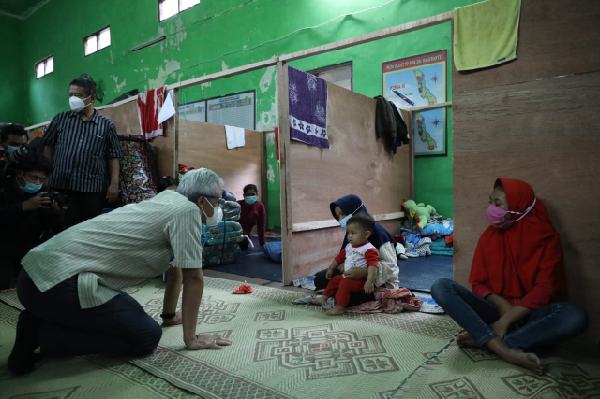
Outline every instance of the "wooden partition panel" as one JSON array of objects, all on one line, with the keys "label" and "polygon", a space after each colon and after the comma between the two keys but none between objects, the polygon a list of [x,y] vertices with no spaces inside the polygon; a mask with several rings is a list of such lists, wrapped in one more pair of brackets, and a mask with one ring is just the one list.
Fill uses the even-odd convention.
[{"label": "wooden partition panel", "polygon": [[292,223],[298,223],[330,219],[329,202],[349,193],[355,193],[364,200],[371,214],[391,213],[400,211],[401,200],[408,197],[410,188],[409,146],[402,146],[394,157],[386,153],[381,142],[376,140],[375,127],[375,100],[365,96],[353,93],[334,84],[328,84],[327,120],[330,149],[324,150],[295,141],[291,141],[291,153],[287,163],[291,167]]},{"label": "wooden partition panel", "polygon": [[[280,122],[282,153],[282,176],[286,178],[282,186],[282,209],[286,205],[285,220],[281,221],[287,233],[282,232],[284,247],[284,284],[292,279],[318,271],[329,264],[339,249],[344,233],[339,227],[316,228],[325,225],[335,225],[329,207],[330,202],[346,194],[354,193],[362,198],[372,215],[397,214],[401,211],[401,199],[411,197],[412,170],[410,146],[399,147],[397,155],[391,156],[384,151],[382,143],[375,138],[375,100],[346,90],[333,84],[328,84],[327,125],[330,149],[322,149],[289,140],[289,128]],[[281,88],[280,92],[287,92],[287,74],[284,70]],[[289,113],[287,104],[280,102],[279,112]]]},{"label": "wooden partition panel", "polygon": [[110,105],[97,110],[102,115],[110,119],[115,125],[118,135],[141,135],[142,133],[139,116],[137,104],[135,100],[115,106]]},{"label": "wooden partition panel", "polygon": [[158,167],[159,177],[164,176],[177,176],[177,168],[175,154],[176,139],[175,132],[175,126],[173,121],[169,121],[164,128],[164,135],[153,138],[150,143],[158,149]]},{"label": "wooden partition panel", "polygon": [[[125,103],[114,106],[108,106],[97,110],[100,114],[112,120],[115,125],[118,135],[126,136],[130,135],[141,136],[141,130],[136,101],[130,101]],[[157,148],[158,152],[158,170],[159,176],[176,176],[175,153],[175,133],[174,118],[164,123],[164,135],[154,138],[150,140],[151,144]]]},{"label": "wooden partition panel", "polygon": [[454,73],[454,144],[455,242],[455,278],[462,283],[467,283],[473,251],[478,238],[486,226],[485,211],[488,196],[496,177],[516,177],[528,181],[547,206],[556,228],[561,234],[569,283],[571,300],[586,307],[592,321],[583,343],[597,342],[600,329],[600,266],[600,240],[595,228],[600,222],[598,171],[600,162],[600,59],[600,26],[597,22],[600,17],[600,3],[592,0],[568,2],[557,0],[538,1],[524,0],[522,4],[518,60],[505,66],[466,74]]},{"label": "wooden partition panel", "polygon": [[243,198],[243,187],[250,183],[256,184],[260,193],[262,190],[264,155],[264,137],[262,133],[248,130],[244,131],[246,143],[245,147],[228,150],[226,145],[225,126],[206,123],[180,120],[178,128],[178,162],[193,167],[205,167],[213,170],[223,178],[227,190],[233,192],[237,198]]}]

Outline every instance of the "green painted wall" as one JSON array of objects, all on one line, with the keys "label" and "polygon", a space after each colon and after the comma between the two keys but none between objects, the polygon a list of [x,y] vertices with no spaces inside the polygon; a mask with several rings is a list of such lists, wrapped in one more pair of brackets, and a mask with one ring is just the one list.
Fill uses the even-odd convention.
[{"label": "green painted wall", "polygon": [[[78,0],[75,7],[72,0],[53,0],[23,22],[20,51],[25,80],[25,88],[19,108],[26,124],[47,120],[67,107],[66,94],[68,81],[83,72],[91,74],[101,84],[107,101],[134,88],[142,90],[177,81],[267,59],[273,56],[313,47],[441,13],[458,6],[473,4],[476,0],[203,0],[200,4],[166,21],[158,22],[157,1],[151,0]],[[450,23],[392,38],[296,62],[299,67],[309,69],[350,60],[354,63],[354,90],[372,96],[381,93],[381,62],[442,48],[450,49]],[[182,94],[182,102],[240,91],[257,90],[257,128],[270,130],[276,123],[274,74],[268,68],[253,72],[189,89]],[[452,122],[449,115],[449,156],[416,159],[416,201],[430,202],[446,215],[452,215]],[[87,57],[83,57],[83,37],[107,25],[111,26],[112,46]],[[55,73],[36,80],[32,74],[33,64],[49,54],[54,55]],[[274,170],[267,194],[270,205],[276,202],[278,179],[271,138],[267,145],[269,164]],[[168,36],[164,42],[137,52],[128,51],[132,47],[160,35]],[[274,225],[279,209],[272,207],[270,211],[270,226]],[[3,115],[11,107],[3,106],[0,111]]]},{"label": "green painted wall", "polygon": [[[25,113],[24,106],[24,95],[25,83],[21,75],[23,70],[22,55],[20,50],[21,42],[21,23],[19,20],[0,14],[0,35],[2,39],[0,42],[0,53],[2,57],[0,64],[0,94],[0,121],[25,122],[24,117]],[[33,74],[34,69],[33,64],[28,70]]]}]

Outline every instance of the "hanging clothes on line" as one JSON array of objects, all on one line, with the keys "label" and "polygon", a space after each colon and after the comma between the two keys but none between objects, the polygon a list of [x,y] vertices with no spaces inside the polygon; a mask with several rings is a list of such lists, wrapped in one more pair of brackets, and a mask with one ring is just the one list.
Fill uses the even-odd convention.
[{"label": "hanging clothes on line", "polygon": [[470,70],[492,66],[508,62],[517,58],[518,29],[520,16],[521,0],[487,0],[468,6],[455,8],[454,16],[454,60],[457,71]]},{"label": "hanging clothes on line", "polygon": [[245,146],[245,129],[240,127],[225,125],[226,141],[227,149],[232,149]]},{"label": "hanging clothes on line", "polygon": [[142,128],[142,132],[147,139],[163,135],[163,125],[159,121],[159,113],[165,101],[165,87],[161,87],[157,89],[153,89],[143,93],[138,94],[137,103],[139,112],[140,122]]},{"label": "hanging clothes on line", "polygon": [[375,123],[376,137],[382,140],[385,150],[390,154],[394,154],[397,152],[397,148],[403,144],[407,144],[410,142],[406,123],[402,118],[394,103],[387,100],[382,96],[376,96],[376,119]]},{"label": "hanging clothes on line", "polygon": [[157,183],[158,167],[157,152],[155,148],[143,138],[134,136],[119,136],[119,140],[121,145],[122,157],[120,158],[119,203],[123,205],[140,202],[154,197],[158,191]]},{"label": "hanging clothes on line", "polygon": [[289,101],[290,135],[291,139],[322,148],[329,149],[329,144],[326,126],[327,114],[327,85],[326,81],[311,74],[288,67],[289,85]]}]

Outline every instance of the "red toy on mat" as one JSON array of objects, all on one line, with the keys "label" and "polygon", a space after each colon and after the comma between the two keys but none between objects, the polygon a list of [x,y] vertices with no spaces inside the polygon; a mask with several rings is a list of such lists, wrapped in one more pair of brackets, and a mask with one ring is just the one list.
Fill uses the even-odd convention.
[{"label": "red toy on mat", "polygon": [[247,284],[243,284],[238,287],[234,289],[233,294],[249,294],[253,292],[253,288],[249,285]]}]

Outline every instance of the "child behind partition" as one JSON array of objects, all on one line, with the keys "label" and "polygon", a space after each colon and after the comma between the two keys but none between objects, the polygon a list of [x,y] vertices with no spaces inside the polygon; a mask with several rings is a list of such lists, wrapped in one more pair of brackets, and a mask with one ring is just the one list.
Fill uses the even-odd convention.
[{"label": "child behind partition", "polygon": [[[341,250],[335,258],[335,265],[328,270],[327,275],[330,279],[323,293],[323,304],[330,297],[335,296],[335,307],[326,312],[330,315],[338,315],[344,313],[346,308],[350,301],[350,297],[352,293],[363,291],[368,294],[373,293],[375,280],[379,266],[379,251],[367,240],[375,228],[375,221],[371,216],[365,213],[354,214],[347,224],[347,239],[349,243]],[[354,279],[348,277],[350,270],[356,268],[367,269],[366,278]],[[331,278],[336,268],[342,273]]]}]

